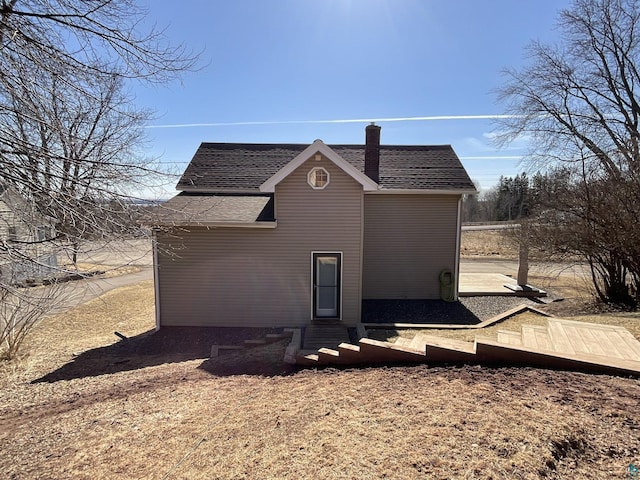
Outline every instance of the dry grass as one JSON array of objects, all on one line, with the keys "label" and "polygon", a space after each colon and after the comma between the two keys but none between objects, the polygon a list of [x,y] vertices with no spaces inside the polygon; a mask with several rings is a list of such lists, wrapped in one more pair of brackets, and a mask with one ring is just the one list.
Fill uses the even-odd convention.
[{"label": "dry grass", "polygon": [[[115,336],[114,330],[130,337],[154,328],[154,294],[152,281],[146,281],[138,284],[113,290],[97,298],[64,313],[46,318],[36,326],[24,345],[25,354],[16,362],[0,364],[0,387],[7,381],[18,382],[30,377],[38,377],[63,365],[85,350],[114,343],[120,340]],[[11,370],[16,375],[8,375],[6,370]]]},{"label": "dry grass", "polygon": [[[487,230],[463,230],[461,236],[461,256],[469,258],[502,259],[514,260],[518,259],[519,253],[519,229],[509,229]],[[540,262],[549,261],[549,253],[537,249],[532,245],[529,252],[529,257],[531,261],[538,261]],[[577,257],[572,260],[581,261]]]},{"label": "dry grass", "polygon": [[[116,349],[114,330],[133,336],[153,327],[153,294],[151,281],[139,285],[115,290],[75,310],[43,321],[31,340],[30,355],[10,371],[5,367],[0,392],[0,470],[5,478],[110,479],[148,478],[153,479],[268,478],[281,479],[459,478],[463,479],[624,478],[626,466],[640,461],[638,446],[640,380],[541,370],[509,368],[404,366],[339,370],[311,370],[275,375],[285,343],[256,348],[248,356],[233,354],[214,361],[204,358],[184,360],[167,355],[151,358]],[[273,365],[273,375],[229,374],[225,366],[240,367],[247,360]],[[62,380],[31,383],[56,369],[61,371],[75,364],[74,374]],[[85,363],[89,354],[109,350],[97,363]],[[112,373],[101,374],[108,363]]]},{"label": "dry grass", "polygon": [[61,268],[70,272],[76,272],[84,274],[90,274],[94,272],[100,272],[100,278],[108,278],[137,272],[141,270],[139,266],[127,265],[116,267],[105,265],[90,263],[84,263],[80,262],[76,264],[65,264],[60,266]]},{"label": "dry grass", "polygon": [[516,259],[518,256],[518,250],[516,245],[512,240],[510,236],[504,234],[504,230],[479,230],[477,231],[463,231],[461,237],[461,255],[464,257],[484,257],[493,258]]}]

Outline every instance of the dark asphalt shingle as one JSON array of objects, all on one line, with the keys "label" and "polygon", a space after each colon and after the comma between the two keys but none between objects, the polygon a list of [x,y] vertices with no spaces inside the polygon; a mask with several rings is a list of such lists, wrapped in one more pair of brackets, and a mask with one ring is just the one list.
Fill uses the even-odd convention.
[{"label": "dark asphalt shingle", "polygon": [[214,194],[182,192],[165,203],[155,208],[153,214],[153,223],[163,225],[205,225],[219,223],[250,223],[268,221],[274,221],[273,197],[269,195],[218,195]]},{"label": "dark asphalt shingle", "polygon": [[[305,149],[309,145],[297,144],[247,144],[225,143],[202,143],[178,183],[177,188],[181,190],[200,190],[213,191],[258,192],[260,185],[286,165]],[[461,190],[469,190],[475,188],[463,166],[451,146],[447,145],[423,146],[398,146],[380,145],[380,185],[382,189]],[[340,156],[360,171],[364,172],[364,145],[328,145]]]}]

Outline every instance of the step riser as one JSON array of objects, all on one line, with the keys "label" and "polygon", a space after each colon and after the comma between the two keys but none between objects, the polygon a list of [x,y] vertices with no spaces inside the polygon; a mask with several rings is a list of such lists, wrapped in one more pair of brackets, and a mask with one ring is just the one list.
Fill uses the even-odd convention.
[{"label": "step riser", "polygon": [[387,342],[383,342],[367,339],[361,339],[360,344],[360,358],[366,362],[418,362],[422,363],[425,359],[424,355],[417,351],[412,351],[407,347],[398,346]]},{"label": "step riser", "polygon": [[468,353],[449,349],[442,347],[430,345],[426,345],[426,360],[428,364],[453,363],[476,363],[476,355],[472,353]]},{"label": "step riser", "polygon": [[338,349],[341,359],[348,363],[354,364],[361,363],[360,351],[360,347],[358,346],[343,343],[338,346]]}]

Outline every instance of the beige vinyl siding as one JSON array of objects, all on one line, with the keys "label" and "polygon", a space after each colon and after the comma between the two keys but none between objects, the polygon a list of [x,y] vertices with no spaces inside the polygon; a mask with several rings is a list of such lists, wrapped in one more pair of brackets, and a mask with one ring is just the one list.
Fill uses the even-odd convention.
[{"label": "beige vinyl siding", "polygon": [[457,212],[458,196],[412,195],[365,195],[363,282],[363,299],[439,299],[439,274],[445,267],[455,272],[456,260]]},{"label": "beige vinyl siding", "polygon": [[[169,239],[167,234],[157,233],[160,246],[158,267],[161,325],[218,326],[284,326],[301,324],[308,315],[303,299],[308,295],[300,278],[295,278],[295,273],[287,260],[287,248],[281,248],[275,240],[275,230],[233,228],[195,229],[175,232],[176,238]],[[163,252],[163,246],[169,246],[169,252]]]},{"label": "beige vinyl siding", "polygon": [[[161,325],[262,326],[298,326],[310,323],[312,312],[311,276],[311,256],[313,251],[342,252],[342,321],[348,324],[356,324],[360,315],[360,279],[362,211],[362,187],[331,162],[325,159],[319,161],[311,160],[303,164],[277,186],[275,194],[277,227],[273,229],[227,228],[205,228],[175,229],[172,236],[158,231],[158,273]],[[320,165],[330,173],[330,183],[324,190],[314,190],[307,183],[307,172]]]},{"label": "beige vinyl siding", "polygon": [[[361,255],[363,191],[361,185],[328,160],[324,159],[320,161],[311,160],[305,163],[282,182],[276,189],[275,205],[278,224],[276,230],[290,253],[291,261],[296,261],[298,270],[306,277],[308,314],[307,318],[311,317],[311,251],[330,252],[342,252],[342,321],[352,325],[359,321],[361,302]],[[329,185],[321,190],[314,190],[307,183],[307,173],[314,167],[324,167],[329,173]],[[298,264],[302,259],[306,264]]]}]

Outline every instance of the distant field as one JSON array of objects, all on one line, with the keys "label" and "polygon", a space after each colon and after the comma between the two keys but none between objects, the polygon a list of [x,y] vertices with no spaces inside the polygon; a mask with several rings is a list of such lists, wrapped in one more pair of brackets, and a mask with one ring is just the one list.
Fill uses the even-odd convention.
[{"label": "distant field", "polygon": [[483,256],[495,258],[518,258],[518,250],[516,244],[511,240],[510,235],[513,231],[497,230],[484,230],[480,231],[463,231],[461,237],[461,256]]}]

